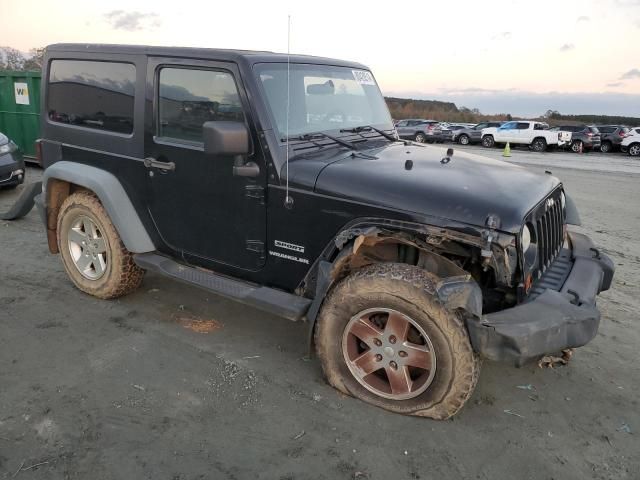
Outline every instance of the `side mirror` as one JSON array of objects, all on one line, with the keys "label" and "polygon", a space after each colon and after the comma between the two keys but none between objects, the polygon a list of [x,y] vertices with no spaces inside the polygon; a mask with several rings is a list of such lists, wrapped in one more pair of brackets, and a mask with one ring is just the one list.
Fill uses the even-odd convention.
[{"label": "side mirror", "polygon": [[204,153],[210,155],[223,155],[228,156],[247,155],[249,152],[249,133],[246,125],[240,122],[228,121],[210,121],[203,124]]}]

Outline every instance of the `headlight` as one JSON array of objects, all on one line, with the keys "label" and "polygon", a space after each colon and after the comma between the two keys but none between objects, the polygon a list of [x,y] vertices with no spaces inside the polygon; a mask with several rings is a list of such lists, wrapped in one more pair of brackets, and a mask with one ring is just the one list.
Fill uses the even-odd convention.
[{"label": "headlight", "polygon": [[10,153],[16,150],[16,145],[12,142],[11,141],[6,144],[0,146],[0,155],[7,154],[5,153]]}]

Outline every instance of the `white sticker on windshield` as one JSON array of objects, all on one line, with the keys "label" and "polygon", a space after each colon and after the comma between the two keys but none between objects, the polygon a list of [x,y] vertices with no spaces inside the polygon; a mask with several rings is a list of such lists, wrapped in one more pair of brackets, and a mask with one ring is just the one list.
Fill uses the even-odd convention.
[{"label": "white sticker on windshield", "polygon": [[359,84],[366,85],[376,85],[375,81],[371,73],[367,71],[359,70],[352,70],[355,79]]}]

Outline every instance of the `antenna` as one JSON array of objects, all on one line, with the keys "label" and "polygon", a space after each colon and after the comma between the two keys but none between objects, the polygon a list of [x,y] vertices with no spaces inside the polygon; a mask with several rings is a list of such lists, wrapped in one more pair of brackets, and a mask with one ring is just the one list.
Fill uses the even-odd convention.
[{"label": "antenna", "polygon": [[287,209],[291,209],[293,206],[293,200],[289,194],[289,128],[290,106],[290,41],[291,19],[291,15],[288,15],[287,34],[287,70],[286,115],[285,139],[286,153],[285,163],[286,179],[286,191],[284,205]]}]

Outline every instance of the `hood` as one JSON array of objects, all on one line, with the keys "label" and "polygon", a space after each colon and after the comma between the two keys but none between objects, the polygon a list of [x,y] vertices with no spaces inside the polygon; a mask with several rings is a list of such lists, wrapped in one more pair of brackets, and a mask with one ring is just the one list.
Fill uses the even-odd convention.
[{"label": "hood", "polygon": [[[526,214],[560,184],[559,179],[547,174],[539,174],[520,166],[456,150],[448,163],[440,162],[446,155],[446,148],[409,146],[397,143],[366,151],[372,158],[349,155],[312,161],[307,165],[305,160],[290,164],[291,174],[309,186],[312,177],[316,177],[314,190],[319,193],[394,209],[447,219],[477,226],[484,226],[488,215],[497,215],[501,221],[500,230],[515,233],[519,232]],[[405,165],[408,159],[414,163],[409,170]]]}]

